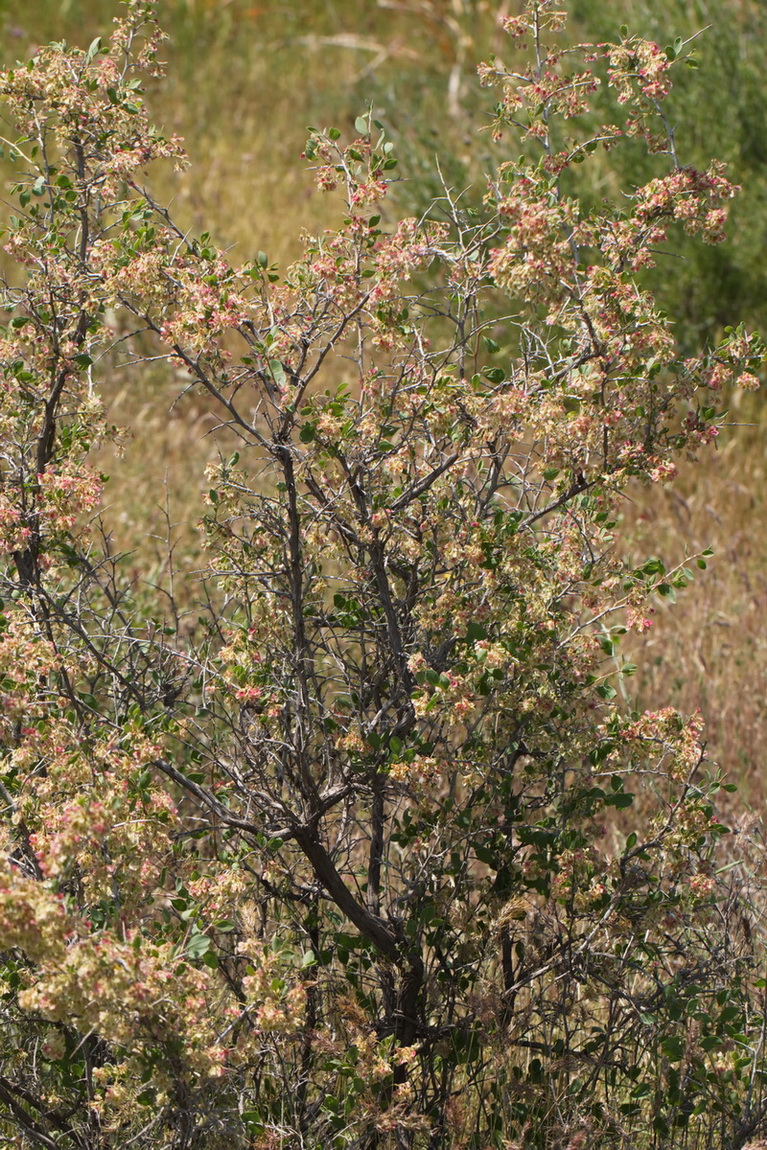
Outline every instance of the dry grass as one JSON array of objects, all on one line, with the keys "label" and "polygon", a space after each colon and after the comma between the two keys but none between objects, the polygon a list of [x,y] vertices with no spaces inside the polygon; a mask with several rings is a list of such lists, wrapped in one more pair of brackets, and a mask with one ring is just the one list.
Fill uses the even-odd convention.
[{"label": "dry grass", "polygon": [[[171,33],[169,82],[151,96],[158,122],[186,137],[194,167],[173,185],[166,174],[158,196],[175,196],[179,218],[194,230],[206,229],[244,258],[261,249],[283,264],[295,255],[298,234],[326,225],[330,203],[315,195],[299,158],[307,123],[336,124],[345,130],[371,97],[396,130],[416,172],[429,168],[425,158],[438,144],[452,156],[457,180],[465,171],[470,109],[478,102],[470,64],[497,47],[496,5],[475,0],[388,0],[360,6],[344,0],[248,3],[244,0],[160,0],[161,17]],[[707,718],[711,753],[741,786],[743,799],[761,809],[761,765],[767,744],[767,596],[764,416],[759,402],[743,404],[734,414],[748,424],[724,435],[721,446],[666,490],[635,492],[624,523],[638,554],[658,553],[669,563],[712,545],[716,558],[672,610],[659,604],[651,633],[634,650],[641,671],[633,682],[641,706],[677,705],[688,710],[699,706]],[[106,517],[120,547],[135,549],[135,566],[151,579],[164,577],[168,520],[176,524],[170,535],[196,547],[194,525],[202,510],[200,473],[217,448],[211,429],[215,422],[202,399],[191,395],[172,407],[178,381],[158,372],[109,384],[112,418],[134,430],[124,458],[103,462],[112,476]],[[62,37],[84,43],[107,27],[117,5],[111,0],[37,0],[36,5],[7,0],[1,18],[5,60],[26,55],[33,44]]]},{"label": "dry grass", "polygon": [[697,466],[685,468],[676,483],[665,489],[637,492],[626,517],[638,554],[658,554],[670,565],[709,546],[716,552],[708,567],[672,606],[659,600],[652,628],[641,641],[634,640],[632,655],[641,669],[633,681],[639,705],[656,707],[668,701],[688,712],[698,707],[706,718],[710,754],[741,787],[741,798],[761,810],[764,785],[761,779],[767,742],[767,545],[767,448],[761,403],[744,402],[733,410],[733,422],[742,416],[751,426],[736,426],[725,433],[719,451],[706,453]]}]

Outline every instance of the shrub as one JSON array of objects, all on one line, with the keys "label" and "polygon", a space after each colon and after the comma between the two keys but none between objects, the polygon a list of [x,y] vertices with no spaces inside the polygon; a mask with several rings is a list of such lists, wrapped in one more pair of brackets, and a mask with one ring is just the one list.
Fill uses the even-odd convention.
[{"label": "shrub", "polygon": [[[662,114],[673,60],[641,38],[589,49],[561,46],[561,14],[534,0],[506,31],[532,49],[524,75],[487,64],[481,76],[499,92],[491,131],[499,141],[520,132],[525,155],[492,171],[481,210],[464,211],[459,193],[446,186],[427,218],[384,222],[380,205],[397,170],[389,141],[370,111],[347,144],[336,130],[313,130],[305,151],[320,187],[341,199],[338,230],[306,239],[304,256],[282,276],[265,255],[238,267],[206,235],[192,239],[140,183],[150,161],[184,161],[181,145],[149,126],[141,78],[158,70],[159,35],[151,6],[132,0],[109,41],[81,51],[55,43],[0,80],[19,174],[5,248],[11,258],[2,341],[2,769],[6,855],[0,890],[4,1037],[0,1083],[3,1131],[22,1147],[507,1147],[688,1145],[741,1145],[763,1125],[760,988],[748,902],[721,878],[716,770],[706,761],[699,716],[632,712],[617,701],[631,670],[616,653],[621,633],[648,625],[646,603],[690,582],[690,569],[624,563],[614,542],[621,491],[629,478],[664,483],[718,433],[717,390],[732,380],[752,388],[765,354],[758,337],[732,329],[717,347],[681,359],[668,323],[636,280],[676,225],[712,244],[720,239],[733,188],[716,162],[703,172],[679,166]],[[160,357],[187,374],[241,444],[209,473],[203,606],[188,620],[191,596],[135,585],[94,526],[103,481],[93,463],[96,444],[115,435],[99,401],[99,382],[127,364]],[[588,211],[559,188],[567,168],[619,143],[624,133],[645,138],[659,174],[616,204]],[[601,76],[614,92],[625,124],[576,135]]]}]

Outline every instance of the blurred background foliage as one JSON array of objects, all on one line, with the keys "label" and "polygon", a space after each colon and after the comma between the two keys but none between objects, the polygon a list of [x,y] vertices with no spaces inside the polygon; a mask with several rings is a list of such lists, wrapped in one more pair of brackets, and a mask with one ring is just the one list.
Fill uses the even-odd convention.
[{"label": "blurred background foliage", "polygon": [[[477,84],[476,64],[494,54],[511,63],[510,40],[500,31],[499,16],[517,12],[516,0],[291,0],[159,0],[159,16],[168,33],[168,78],[148,94],[156,122],[185,137],[193,166],[180,176],[154,172],[151,183],[159,199],[174,197],[178,215],[193,231],[207,230],[239,260],[261,251],[283,265],[298,252],[301,233],[331,224],[338,210],[331,197],[318,196],[300,158],[308,125],[335,126],[352,135],[354,118],[371,103],[397,145],[401,175],[388,210],[401,215],[425,210],[440,186],[436,155],[446,183],[479,199],[492,143],[481,129],[493,98]],[[709,570],[671,610],[659,602],[654,627],[630,652],[640,668],[631,702],[642,707],[673,703],[686,711],[701,706],[708,724],[711,753],[741,785],[741,797],[760,808],[763,763],[767,746],[767,464],[765,403],[760,395],[732,401],[732,424],[705,461],[666,489],[636,491],[626,507],[623,544],[640,555],[659,554],[669,566],[711,544],[717,552]],[[676,67],[668,105],[681,162],[703,168],[713,156],[727,161],[730,175],[743,189],[732,210],[728,242],[716,248],[683,244],[683,258],[659,262],[650,280],[662,306],[675,319],[679,342],[690,351],[738,321],[767,333],[767,89],[763,59],[767,33],[767,3],[753,0],[561,0],[571,13],[570,39],[615,40],[623,26],[664,45],[694,37],[695,67]],[[204,399],[190,393],[174,404],[180,381],[160,367],[139,377],[125,372],[104,384],[114,420],[131,428],[132,441],[123,458],[104,462],[112,476],[105,518],[118,546],[131,552],[136,579],[167,583],[179,551],[196,548],[194,525],[201,512],[201,469],[222,443]],[[58,38],[85,45],[109,28],[118,0],[4,0],[0,4],[0,59],[4,67],[29,57],[36,46]],[[666,163],[630,141],[597,164],[586,165],[578,194],[591,202],[646,181]]]},{"label": "blurred background foliage", "polygon": [[[404,210],[424,208],[438,189],[435,155],[448,183],[481,191],[490,139],[478,132],[491,101],[476,79],[476,64],[494,53],[508,61],[513,50],[499,26],[499,14],[516,12],[514,0],[374,0],[362,6],[349,0],[261,0],[160,0],[159,16],[168,33],[169,76],[151,98],[157,121],[184,136],[195,165],[176,190],[194,227],[215,230],[220,241],[249,253],[255,245],[282,262],[294,254],[301,229],[320,225],[328,205],[314,195],[299,158],[309,124],[332,124],[353,133],[353,120],[371,101],[397,143],[405,181],[397,193]],[[663,45],[695,37],[695,68],[676,68],[669,110],[677,129],[680,161],[703,168],[712,156],[725,160],[743,190],[733,210],[728,245],[704,249],[688,243],[683,260],[656,278],[662,305],[677,319],[680,340],[691,347],[733,321],[764,328],[767,317],[767,266],[760,255],[767,243],[767,101],[762,50],[767,40],[767,6],[760,0],[588,0],[563,0],[571,14],[569,35],[589,41],[617,40],[622,25]],[[119,0],[6,0],[0,5],[3,66],[28,57],[35,46],[56,39],[85,42],[109,27]],[[633,141],[605,159],[601,185],[594,183],[594,164],[588,165],[589,186],[578,191],[590,198],[645,181],[658,171],[658,160]]]}]

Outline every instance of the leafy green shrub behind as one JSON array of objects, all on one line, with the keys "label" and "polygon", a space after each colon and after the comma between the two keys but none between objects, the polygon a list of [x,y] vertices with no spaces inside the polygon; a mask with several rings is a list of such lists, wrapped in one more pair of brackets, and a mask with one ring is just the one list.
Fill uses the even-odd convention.
[{"label": "leafy green shrub behind", "polygon": [[[664,261],[654,282],[660,303],[675,319],[677,336],[685,346],[693,347],[700,339],[716,337],[725,326],[741,320],[756,328],[765,326],[763,268],[755,253],[763,248],[767,233],[767,205],[764,192],[767,128],[767,108],[760,48],[767,33],[767,13],[762,3],[731,3],[727,0],[656,4],[642,0],[607,7],[582,0],[573,7],[573,16],[590,40],[614,39],[620,24],[640,25],[672,55],[681,50],[688,66],[678,71],[666,112],[672,127],[678,126],[680,163],[703,166],[711,153],[727,163],[730,178],[742,188],[733,210],[727,245],[711,249],[682,242],[672,259]],[[640,147],[617,154],[613,177],[621,181],[644,182],[650,170]]]}]

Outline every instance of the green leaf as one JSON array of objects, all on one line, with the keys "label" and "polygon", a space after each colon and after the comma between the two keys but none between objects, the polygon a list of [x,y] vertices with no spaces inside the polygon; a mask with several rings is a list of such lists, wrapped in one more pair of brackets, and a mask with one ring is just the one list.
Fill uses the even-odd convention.
[{"label": "green leaf", "polygon": [[360,116],[355,119],[355,129],[357,133],[363,136],[367,136],[369,131],[369,120],[367,116]]},{"label": "green leaf", "polygon": [[497,852],[486,847],[475,846],[475,854],[478,860],[497,870],[499,862]]},{"label": "green leaf", "polygon": [[685,1047],[685,1042],[680,1036],[672,1036],[662,1040],[661,1047],[668,1060],[672,1062],[677,1062],[681,1061],[684,1055]]},{"label": "green leaf", "polygon": [[486,629],[479,623],[473,620],[469,622],[467,627],[466,640],[472,643],[486,639],[488,634]]},{"label": "green leaf", "polygon": [[246,1110],[242,1112],[242,1120],[248,1129],[249,1134],[253,1136],[257,1136],[263,1133],[264,1127],[260,1112],[256,1110]]},{"label": "green leaf", "polygon": [[618,810],[626,809],[632,805],[634,801],[634,794],[626,792],[623,792],[606,797],[606,805],[611,806]]},{"label": "green leaf", "polygon": [[211,950],[211,942],[207,935],[200,933],[194,933],[189,940],[184,951],[188,957],[195,959],[201,959]]},{"label": "green leaf", "polygon": [[281,362],[276,359],[269,360],[269,365],[273,379],[277,385],[281,387],[285,385],[287,378],[285,370]]},{"label": "green leaf", "polygon": [[101,51],[102,47],[102,41],[101,37],[96,37],[89,46],[85,55],[85,59],[86,63],[90,63]]}]

